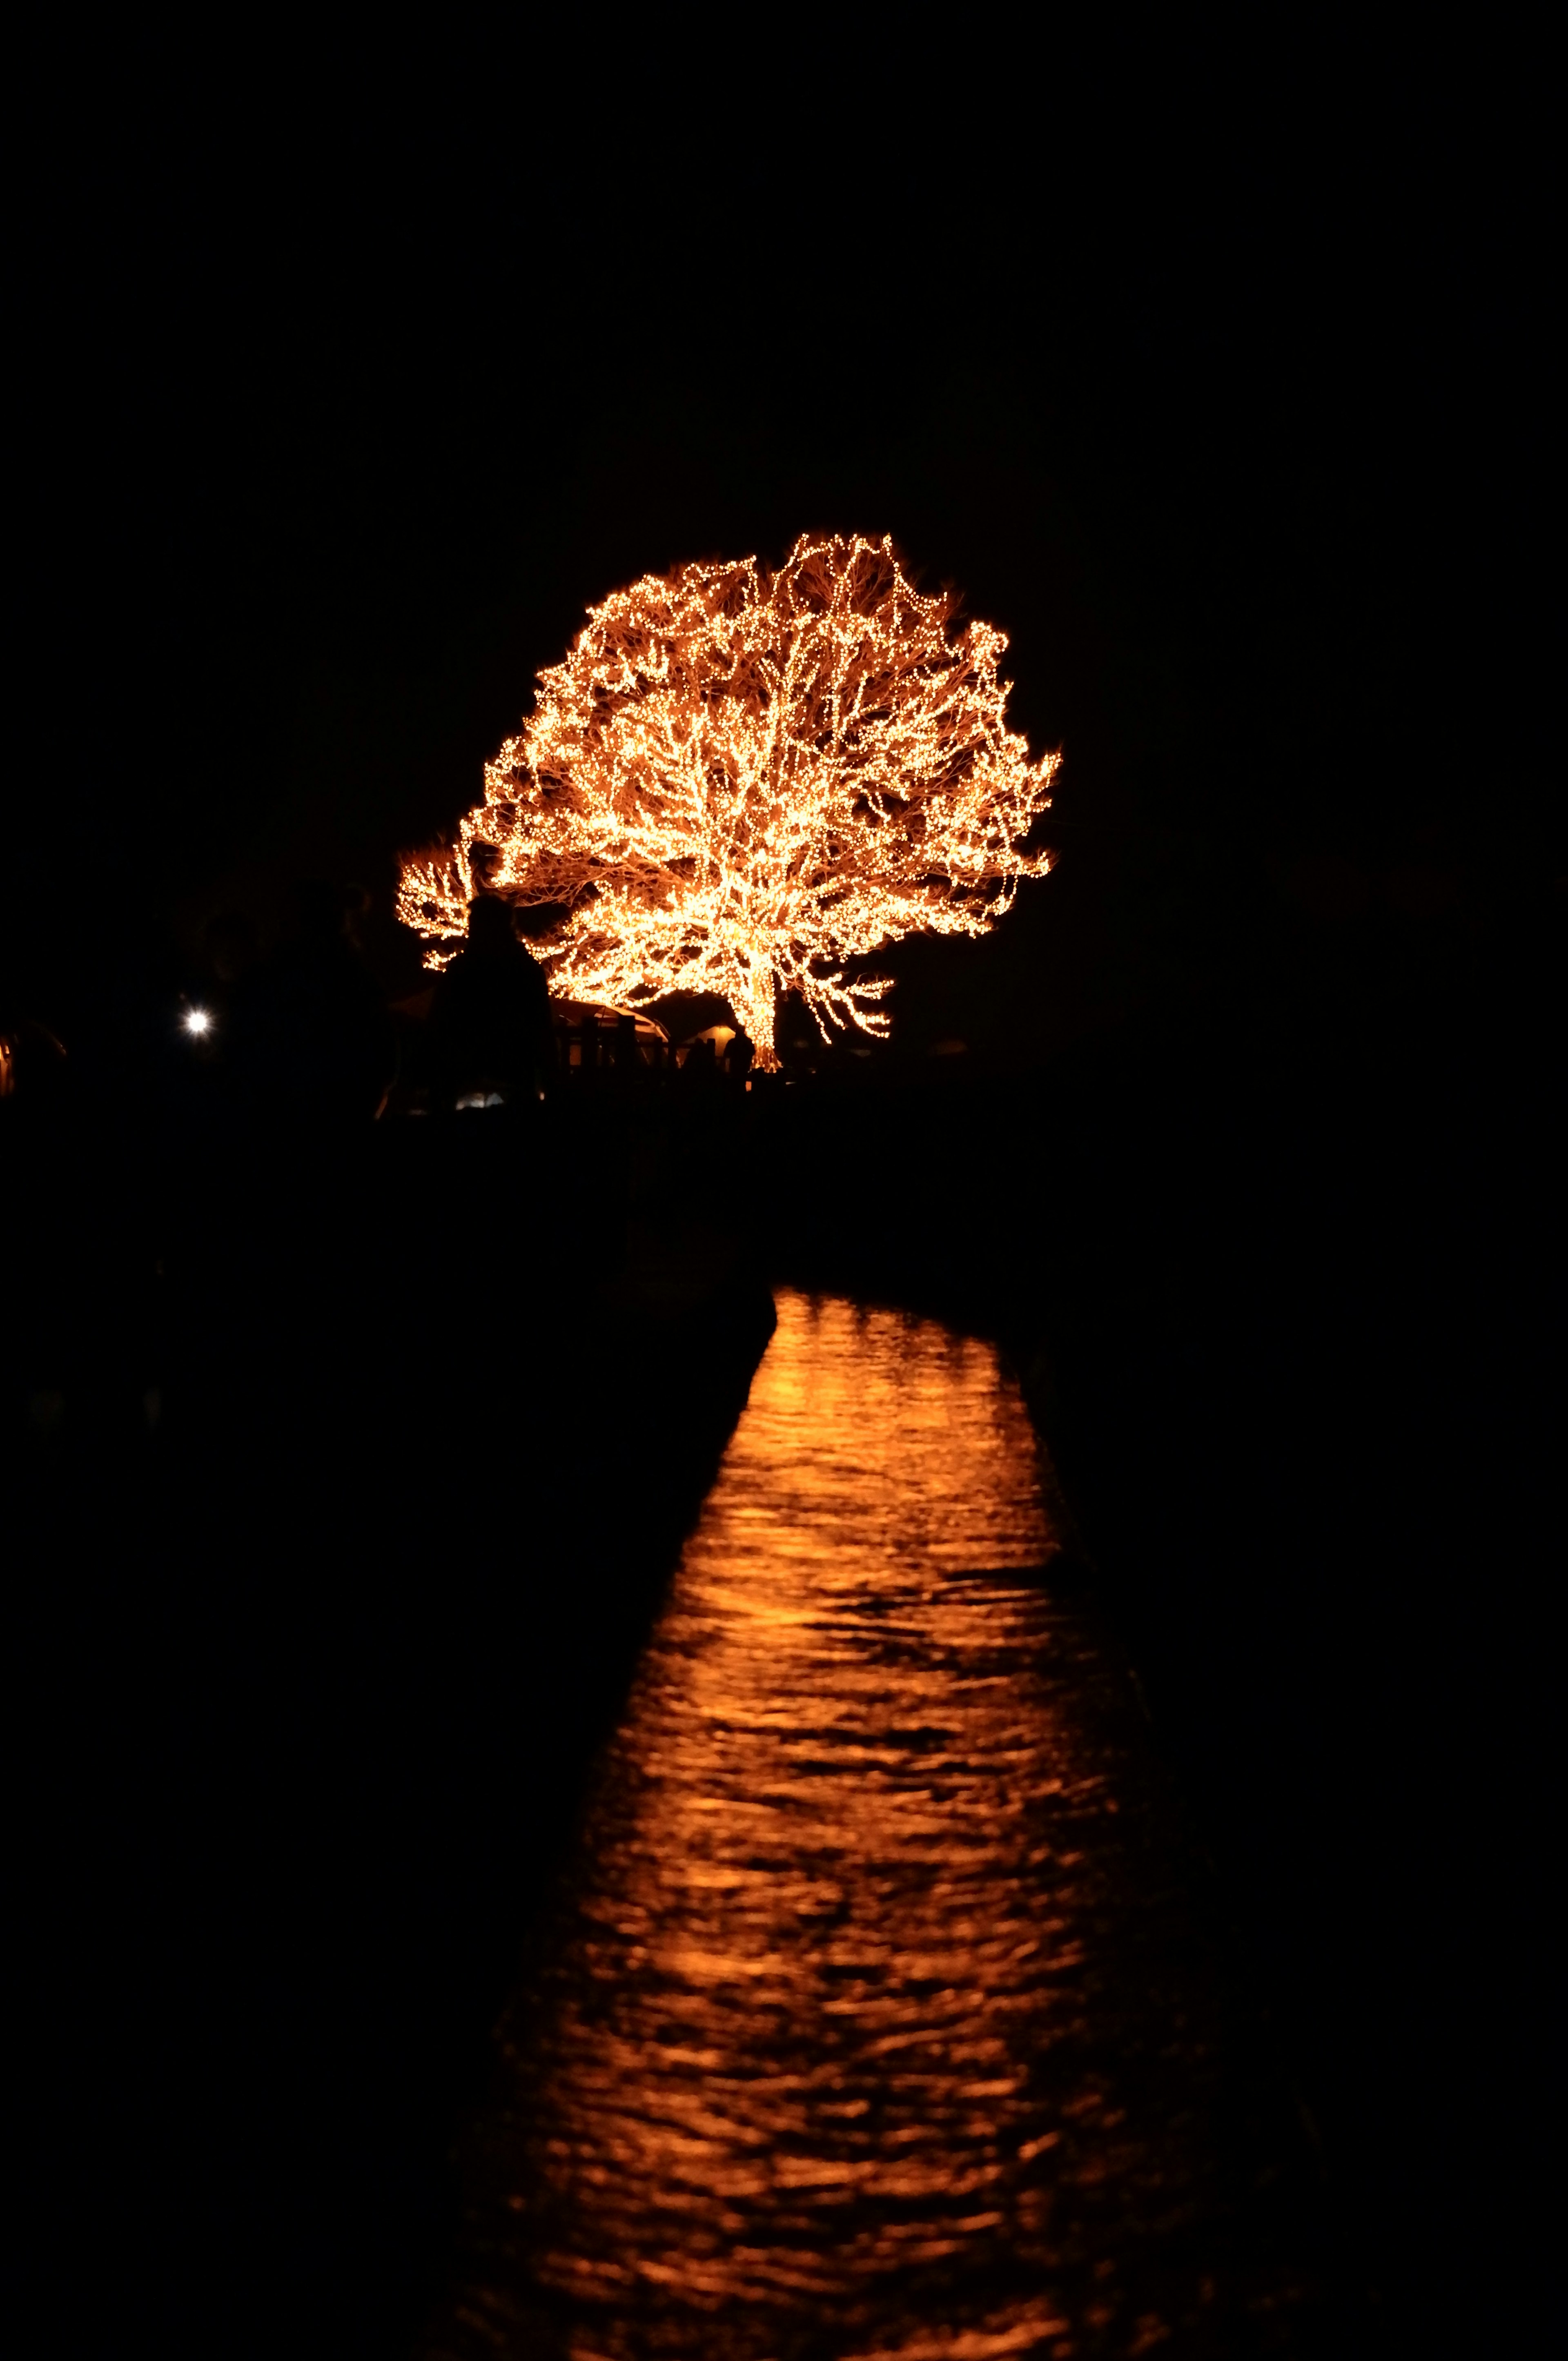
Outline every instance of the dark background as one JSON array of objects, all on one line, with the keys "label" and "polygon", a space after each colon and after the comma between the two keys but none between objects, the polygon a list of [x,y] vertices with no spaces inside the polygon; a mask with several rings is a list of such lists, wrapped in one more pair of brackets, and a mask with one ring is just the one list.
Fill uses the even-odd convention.
[{"label": "dark background", "polygon": [[1529,59],[1212,20],[1081,49],[879,24],[762,38],[669,28],[655,38],[293,48],[257,34],[208,55],[153,34],[39,62],[12,213],[15,776],[22,830],[5,863],[5,993],[67,1024],[85,932],[110,974],[171,924],[192,939],[215,906],[239,902],[275,928],[291,876],[325,869],[372,887],[372,954],[389,983],[412,979],[414,952],[387,916],[396,849],[449,828],[589,600],[642,570],[718,550],[778,556],[805,528],[892,532],[912,565],[1010,632],[1014,717],[1036,746],[1060,745],[1059,873],[981,953],[947,946],[936,962],[975,1030],[1005,1004],[1031,1049],[1201,983],[1234,993],[1262,934],[1323,941],[1357,921],[1504,949],[1563,869],[1535,686],[1562,609],[1547,570],[1545,234],[1554,181]]},{"label": "dark background", "polygon": [[[799,1268],[944,1302],[1012,1335],[1206,1837],[1346,2217],[1347,2277],[1373,2308],[1369,2352],[1521,2349],[1552,2241],[1552,1676],[1553,1127],[1564,847],[1543,692],[1561,623],[1546,298],[1556,179],[1530,52],[1212,15],[1075,45],[950,20],[604,23],[434,40],[76,33],[22,60],[10,207],[12,728],[0,907],[0,1016],[54,1026],[79,1071],[136,1087],[149,1026],[217,913],[240,907],[275,941],[303,878],[367,885],[366,954],[389,994],[418,982],[417,949],[389,918],[397,851],[450,827],[590,600],[643,570],[716,552],[780,556],[803,529],[892,532],[910,564],[1010,633],[1015,723],[1065,756],[1053,826],[1061,862],[987,941],[902,948],[890,1076],[960,1037],[980,1079],[905,1120],[825,1096],[763,1161],[779,1252]],[[116,1134],[80,1132],[111,1204]]]}]

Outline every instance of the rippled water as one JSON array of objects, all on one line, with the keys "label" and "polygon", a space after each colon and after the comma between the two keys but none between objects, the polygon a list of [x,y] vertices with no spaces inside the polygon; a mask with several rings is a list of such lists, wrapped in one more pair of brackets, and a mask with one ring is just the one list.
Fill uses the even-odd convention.
[{"label": "rippled water", "polygon": [[991,1348],[893,1313],[784,1293],[773,1337],[646,1653],[543,1960],[506,2026],[507,2098],[474,2141],[464,2286],[432,2350],[618,2360],[626,2356],[982,2357],[1187,2349],[1213,2300],[1212,2026],[1207,1955],[1190,1923],[1173,1834],[1128,1682],[1049,1565],[1056,1544],[1025,1410]]}]

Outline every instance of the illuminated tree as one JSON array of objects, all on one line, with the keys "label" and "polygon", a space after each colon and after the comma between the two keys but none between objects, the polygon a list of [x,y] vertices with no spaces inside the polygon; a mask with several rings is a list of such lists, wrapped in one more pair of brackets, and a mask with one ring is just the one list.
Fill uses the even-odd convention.
[{"label": "illuminated tree", "polygon": [[464,934],[473,895],[488,889],[536,914],[535,946],[556,993],[635,1009],[676,988],[722,994],[771,1068],[779,994],[798,990],[827,1039],[835,1027],[885,1034],[888,981],[846,971],[875,950],[916,930],[981,935],[1009,907],[1020,879],[1045,872],[1048,855],[1028,848],[1059,757],[1030,761],[1025,741],[1004,726],[1006,690],[996,675],[1006,638],[982,621],[957,625],[953,594],[921,595],[905,577],[888,541],[802,538],[775,572],[747,560],[687,565],[619,590],[596,608],[564,662],[542,673],[532,715],[485,769],[485,801],[461,820],[456,844],[405,862],[399,915],[427,940],[426,965],[442,966]]}]

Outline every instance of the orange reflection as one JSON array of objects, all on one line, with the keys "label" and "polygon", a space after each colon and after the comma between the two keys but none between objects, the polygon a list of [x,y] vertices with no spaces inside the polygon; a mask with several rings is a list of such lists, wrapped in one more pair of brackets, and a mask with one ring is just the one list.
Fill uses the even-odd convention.
[{"label": "orange reflection", "polygon": [[956,2361],[1003,2355],[1122,2352],[1178,2324],[1198,2301],[1193,2227],[1212,2204],[1205,2118],[1210,2048],[1206,1968],[1188,1921],[1152,1771],[1124,1681],[1080,1611],[1038,1574],[1054,1548],[1026,1413],[990,1348],[896,1315],[783,1294],[777,1330],[646,1655],[588,1826],[576,1883],[545,1967],[509,2026],[510,2108],[485,2132],[469,2285],[439,2349],[596,2356],[803,2355]]}]

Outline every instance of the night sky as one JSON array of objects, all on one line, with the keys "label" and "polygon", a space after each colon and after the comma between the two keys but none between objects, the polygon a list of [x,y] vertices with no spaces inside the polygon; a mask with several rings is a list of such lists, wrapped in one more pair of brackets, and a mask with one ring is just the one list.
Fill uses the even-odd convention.
[{"label": "night sky", "polygon": [[913,27],[766,49],[587,28],[568,46],[290,53],[261,39],[205,59],[150,36],[43,74],[32,159],[12,212],[14,349],[26,423],[12,455],[20,569],[15,698],[22,828],[7,866],[4,997],[65,1029],[93,1025],[126,976],[159,972],[224,907],[280,927],[292,880],[325,873],[370,888],[366,949],[389,989],[412,981],[418,955],[388,915],[397,849],[449,829],[590,600],[642,571],[709,553],[782,555],[802,529],[891,531],[912,565],[1010,632],[1016,724],[1066,755],[1055,819],[1062,865],[990,944],[914,953],[904,1018],[1047,1048],[1180,988],[1223,1000],[1280,932],[1307,940],[1381,909],[1496,932],[1562,868],[1541,734],[1525,717],[1552,620],[1530,603],[1547,400],[1541,247],[1552,177],[1522,72],[1450,54],[1336,48],[1277,27],[1266,48],[1212,20],[1174,40],[1068,56],[948,25],[923,63]]}]

